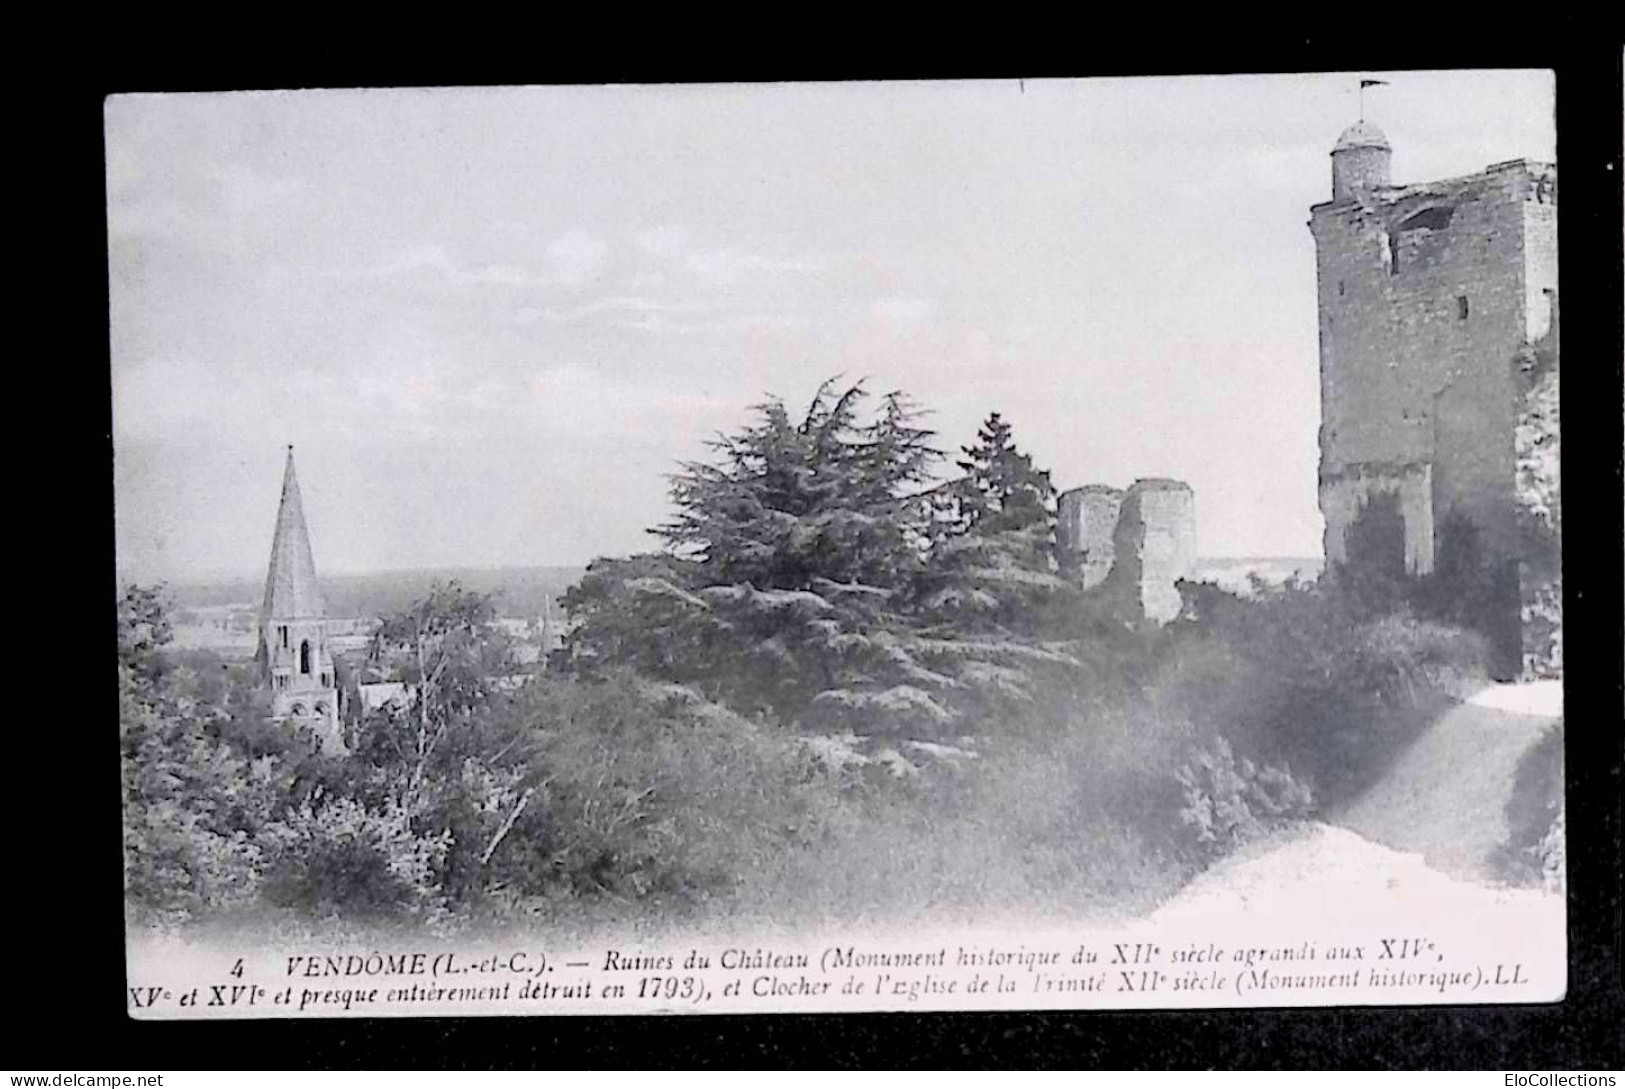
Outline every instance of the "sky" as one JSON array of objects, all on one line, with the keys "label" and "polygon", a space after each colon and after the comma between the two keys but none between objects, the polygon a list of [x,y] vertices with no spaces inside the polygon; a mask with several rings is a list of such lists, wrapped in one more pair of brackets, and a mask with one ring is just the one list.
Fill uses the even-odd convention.
[{"label": "sky", "polygon": [[1543,71],[962,82],[496,88],[113,96],[105,105],[117,562],[123,578],[176,581],[264,572],[287,444],[293,444],[319,571],[336,574],[412,568],[575,564],[656,547],[646,530],[668,516],[668,475],[770,394],[802,407],[822,380],[837,375],[914,395],[948,451],[973,441],[978,422],[996,410],[1059,488],[1174,476],[1196,490],[1199,551],[1206,556],[1317,556],[1318,322],[1309,207],[1330,197],[1329,149],[1357,113],[1360,76],[1389,81],[1366,92],[1365,115],[1388,134],[1397,184],[1457,176],[1515,157],[1555,161],[1552,76]]}]

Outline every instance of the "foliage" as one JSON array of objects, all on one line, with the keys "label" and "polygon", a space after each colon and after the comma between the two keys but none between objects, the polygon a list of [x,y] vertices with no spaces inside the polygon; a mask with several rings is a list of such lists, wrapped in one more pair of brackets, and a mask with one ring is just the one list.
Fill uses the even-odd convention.
[{"label": "foliage", "polygon": [[1538,676],[1560,676],[1563,663],[1560,452],[1560,380],[1554,357],[1546,366],[1532,369],[1515,433],[1518,548],[1524,589],[1520,618],[1526,632],[1525,671]]},{"label": "foliage", "polygon": [[862,385],[825,384],[800,418],[770,400],[740,432],[714,442],[715,462],[681,467],[663,552],[595,561],[564,599],[574,626],[546,671],[519,668],[491,596],[446,583],[380,619],[363,668],[404,681],[408,699],[351,716],[344,756],[325,754],[312,736],[270,719],[269,699],[252,670],[172,649],[162,594],[135,588],[119,600],[120,736],[125,758],[127,891],[133,919],[168,926],[262,911],[311,923],[449,928],[536,918],[565,928],[586,918],[668,922],[701,911],[780,917],[800,897],[814,916],[973,915],[1003,901],[1063,912],[1143,902],[1264,829],[1348,797],[1408,741],[1439,700],[1477,676],[1482,642],[1402,608],[1405,593],[1375,600],[1359,579],[1257,592],[1255,601],[1189,585],[1185,617],[1163,630],[1133,630],[1093,605],[1057,567],[1052,487],[999,416],[990,416],[948,480],[909,399],[894,392],[869,407]]},{"label": "foliage", "polygon": [[266,855],[263,898],[270,905],[298,910],[303,917],[315,920],[335,916],[351,921],[369,923],[407,919],[435,922],[447,908],[437,878],[452,843],[449,831],[425,835],[414,830],[410,812],[389,802],[379,811],[352,798],[309,799],[263,829],[261,838]]},{"label": "foliage", "polygon": [[710,444],[718,463],[687,462],[673,480],[672,497],[678,514],[658,531],[675,553],[696,558],[716,584],[749,584],[761,590],[808,590],[818,581],[893,589],[905,585],[920,564],[920,545],[928,534],[930,510],[924,488],[941,454],[929,444],[933,433],[917,424],[920,412],[902,392],[886,393],[874,418],[864,423],[858,413],[867,394],[861,382],[837,392],[833,378],[820,386],[802,420],[793,421],[783,403],[773,399],[756,407],[757,421],[736,435],[719,437]]},{"label": "foliage", "polygon": [[1053,534],[1054,518],[1053,503],[1055,492],[1048,472],[1036,469],[1029,455],[1020,452],[1013,442],[1012,429],[997,413],[992,413],[979,431],[977,445],[961,448],[965,458],[957,463],[963,474],[946,489],[950,524],[957,533],[981,532],[987,534],[1026,530],[1036,526],[1048,528]]},{"label": "foliage", "polygon": [[1129,919],[1147,912],[1191,875],[1194,866],[1146,823],[1131,804],[1143,797],[1142,783],[1122,757],[1123,741],[1139,737],[1143,723],[1125,718],[1125,708],[1099,706],[1055,732],[1002,737],[957,758],[927,765],[919,774],[863,780],[842,790],[840,806],[829,816],[829,834],[794,851],[781,852],[741,890],[739,913],[773,926],[870,925],[894,927],[899,922],[1030,927],[1034,919]]},{"label": "foliage", "polygon": [[1047,472],[1036,469],[1030,457],[1015,446],[1010,426],[995,412],[979,430],[977,445],[963,448],[964,459],[957,463],[962,473],[936,495],[940,515],[929,560],[921,579],[922,611],[928,618],[966,630],[1037,633],[1050,612],[1045,606],[1058,596],[1074,602],[1078,596],[1056,571],[1054,490]]},{"label": "foliage", "polygon": [[[515,689],[494,683],[508,667],[487,599],[446,588],[382,622],[373,657],[426,668],[428,698],[366,714],[352,729],[353,751],[343,758],[323,756],[314,740],[271,722],[252,676],[225,672],[228,684],[204,703],[181,694],[197,685],[134,632],[121,631],[128,897],[136,921],[170,926],[259,910],[289,913],[307,923],[457,925],[506,912],[552,915],[585,899],[625,905],[647,902],[675,912],[724,894],[785,850],[817,840],[841,800],[835,772],[795,739],[760,728],[686,690],[611,668],[599,682],[540,676]],[[128,613],[152,630],[162,630],[162,602]],[[135,678],[150,674],[163,680],[137,687]]]},{"label": "foliage", "polygon": [[1294,778],[1286,767],[1259,765],[1247,758],[1237,760],[1227,740],[1220,734],[1196,750],[1176,774],[1184,802],[1178,816],[1200,852],[1210,858],[1223,855],[1280,825],[1312,815],[1315,806],[1311,789]]},{"label": "foliage", "polygon": [[262,852],[255,835],[275,806],[267,768],[235,754],[211,734],[212,711],[177,690],[162,653],[171,636],[160,591],[135,587],[120,598],[117,615],[121,754],[124,773],[126,886],[133,918],[169,926],[205,913],[229,909],[255,896]]},{"label": "foliage", "polygon": [[118,660],[121,684],[136,690],[148,689],[159,681],[163,672],[164,660],[161,651],[173,638],[172,626],[168,618],[163,588],[131,586],[118,598],[116,614]]},{"label": "foliage", "polygon": [[1566,887],[1566,809],[1560,806],[1557,813],[1548,829],[1534,849],[1534,853],[1539,863],[1542,888],[1549,892],[1561,895]]},{"label": "foliage", "polygon": [[1381,772],[1440,707],[1483,679],[1488,652],[1481,637],[1402,612],[1370,619],[1365,601],[1356,600],[1346,583],[1325,582],[1312,587],[1282,587],[1247,601],[1214,588],[1198,595],[1202,615],[1171,625],[1162,670],[1151,688],[1172,712],[1206,724],[1253,758],[1289,765],[1314,785],[1316,794],[1328,804],[1348,799]]},{"label": "foliage", "polygon": [[793,739],[755,725],[680,687],[652,685],[622,671],[591,683],[548,678],[529,691],[518,713],[525,721],[529,742],[524,775],[533,799],[488,861],[490,888],[528,912],[551,914],[569,900],[646,901],[676,913],[729,891],[785,851],[818,838],[838,800],[824,769]]},{"label": "foliage", "polygon": [[995,415],[962,464],[964,476],[941,486],[927,487],[938,456],[906,395],[889,393],[867,419],[861,382],[841,390],[827,381],[798,421],[776,400],[757,407],[755,422],[712,443],[717,462],[686,464],[673,481],[674,518],[659,530],[670,548],[665,554],[597,561],[564,601],[576,623],[561,663],[585,678],[607,667],[630,667],[658,681],[689,686],[739,714],[821,731],[944,737],[1033,705],[1038,676],[1078,668],[1069,647],[1043,639],[1032,620],[1068,587],[1053,573],[1051,487]]},{"label": "foliage", "polygon": [[1361,506],[1345,533],[1345,559],[1333,573],[1343,589],[1345,602],[1366,617],[1389,614],[1401,607],[1411,589],[1406,566],[1404,518],[1397,493],[1381,492],[1370,496]]},{"label": "foliage", "polygon": [[414,691],[413,704],[421,729],[416,756],[422,760],[444,735],[475,720],[500,697],[501,680],[516,670],[509,639],[495,623],[497,615],[494,595],[469,592],[454,582],[435,585],[424,598],[399,612],[383,615],[376,626],[368,652],[368,663],[376,667],[386,665]]},{"label": "foliage", "polygon": [[1507,880],[1525,885],[1540,884],[1550,888],[1563,877],[1564,765],[1563,722],[1559,720],[1551,725],[1520,761],[1514,773],[1513,787],[1503,812],[1509,837],[1499,853],[1500,871]]}]

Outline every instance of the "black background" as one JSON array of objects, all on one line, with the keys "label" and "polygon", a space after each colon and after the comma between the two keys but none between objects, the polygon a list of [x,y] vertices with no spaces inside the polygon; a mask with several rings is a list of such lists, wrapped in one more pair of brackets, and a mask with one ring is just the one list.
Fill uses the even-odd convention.
[{"label": "black background", "polygon": [[[1155,37],[1128,31],[1091,12],[1087,21],[986,26],[987,13],[943,8],[905,33],[824,13],[814,29],[806,11],[763,13],[724,24],[663,27],[626,12],[609,28],[507,15],[472,24],[401,8],[378,22],[431,33],[406,46],[374,31],[339,42],[336,12],[311,22],[271,9],[23,33],[11,43],[26,79],[11,98],[13,224],[40,237],[12,251],[28,303],[13,315],[10,541],[30,558],[11,560],[14,635],[3,835],[7,922],[0,954],[8,1015],[4,1066],[37,1071],[276,1068],[913,1067],[1213,1068],[1358,1067],[1562,1070],[1622,1065],[1621,849],[1621,411],[1621,43],[1612,29],[1523,9],[1481,7],[1332,13],[1328,30],[1187,29],[1170,41],[1175,15]],[[118,757],[113,738],[113,533],[102,102],[106,93],[308,87],[1155,75],[1478,67],[1555,68],[1564,211],[1560,223],[1565,346],[1564,447],[1570,959],[1569,998],[1556,1006],[1249,1011],[414,1019],[180,1023],[132,1022],[125,1008]],[[970,32],[955,52],[941,37],[944,21]]]}]

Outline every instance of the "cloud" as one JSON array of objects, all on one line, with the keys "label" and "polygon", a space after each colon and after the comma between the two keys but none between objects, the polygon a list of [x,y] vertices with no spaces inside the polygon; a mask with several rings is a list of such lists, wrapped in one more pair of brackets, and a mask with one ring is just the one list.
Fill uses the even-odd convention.
[{"label": "cloud", "polygon": [[802,328],[812,324],[806,316],[769,312],[725,313],[721,305],[695,302],[665,302],[642,296],[609,296],[568,307],[523,306],[514,312],[513,323],[521,327],[542,323],[560,325],[590,324],[599,321],[648,333],[669,333],[683,335]]},{"label": "cloud", "polygon": [[623,375],[609,375],[592,366],[564,364],[551,367],[529,379],[529,406],[536,419],[553,438],[582,438],[613,447],[619,442],[652,435],[701,435],[719,425],[732,403],[728,394],[660,382],[659,377],[638,379]]},{"label": "cloud", "polygon": [[545,251],[550,268],[541,271],[510,263],[464,264],[438,243],[407,248],[380,262],[350,267],[327,267],[303,272],[280,267],[272,270],[271,278],[280,282],[314,277],[349,282],[392,281],[461,288],[497,287],[526,291],[537,291],[581,286],[604,265],[608,247],[580,232],[571,232],[554,241]]},{"label": "cloud", "polygon": [[690,321],[675,321],[658,314],[650,314],[632,323],[632,327],[647,332],[686,335],[795,329],[808,327],[812,322],[804,316],[772,313],[752,313],[716,317]]},{"label": "cloud", "polygon": [[[632,233],[631,238],[638,252],[658,266],[674,267],[689,274],[708,286],[730,286],[753,274],[806,273],[821,271],[829,265],[829,259],[809,255],[789,256],[754,253],[730,247],[702,247],[695,244],[693,233],[687,226],[668,224]],[[641,269],[632,279],[637,283],[655,285],[669,282],[662,267]]]},{"label": "cloud", "polygon": [[690,231],[685,226],[667,225],[633,233],[633,240],[638,249],[649,256],[662,259],[673,259],[689,247]]},{"label": "cloud", "polygon": [[730,284],[751,273],[817,272],[826,267],[827,261],[809,257],[776,257],[747,253],[730,249],[692,252],[683,263],[683,267],[704,281],[716,285]]},{"label": "cloud", "polygon": [[557,307],[523,306],[514,313],[515,324],[528,325],[543,322],[554,324],[573,324],[604,315],[645,315],[695,308],[687,305],[668,303],[641,296],[618,295],[599,298],[573,306]]}]

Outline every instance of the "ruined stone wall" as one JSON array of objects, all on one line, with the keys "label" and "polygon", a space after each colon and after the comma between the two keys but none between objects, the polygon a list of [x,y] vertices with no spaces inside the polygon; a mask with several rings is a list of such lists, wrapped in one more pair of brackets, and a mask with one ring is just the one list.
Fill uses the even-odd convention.
[{"label": "ruined stone wall", "polygon": [[[1401,491],[1403,505],[1436,528],[1454,511],[1480,524],[1492,548],[1512,547],[1512,491],[1517,393],[1513,363],[1555,284],[1555,189],[1550,168],[1520,161],[1495,166],[1478,175],[1432,184],[1364,191],[1314,208],[1311,224],[1317,247],[1322,386],[1321,487],[1328,559],[1343,555],[1342,539],[1365,479],[1391,478]],[[1425,513],[1407,482],[1420,465],[1432,466],[1431,509]],[[1422,550],[1407,548],[1421,564]]]},{"label": "ruined stone wall", "polygon": [[[1320,506],[1327,523],[1345,527],[1351,525],[1374,495],[1393,494],[1397,496],[1405,527],[1404,553],[1407,573],[1424,576],[1432,571],[1435,558],[1431,467],[1422,463],[1403,466],[1353,468],[1331,479],[1323,479],[1320,486]],[[1348,561],[1346,534],[1340,532],[1326,536],[1326,560],[1330,566]]]},{"label": "ruined stone wall", "polygon": [[1517,471],[1516,486],[1522,548],[1519,571],[1522,671],[1525,677],[1559,677],[1563,669],[1562,575],[1561,562],[1562,511],[1560,465],[1560,371],[1558,353],[1559,322],[1555,302],[1545,334],[1534,343],[1526,357],[1523,378],[1527,387],[1522,399],[1516,435]]},{"label": "ruined stone wall", "polygon": [[1087,589],[1096,589],[1125,619],[1163,624],[1177,617],[1183,605],[1177,583],[1193,572],[1197,556],[1194,492],[1183,482],[1164,479],[1142,479],[1125,491],[1100,484],[1067,490],[1058,499],[1058,537],[1064,567]]},{"label": "ruined stone wall", "polygon": [[1122,490],[1103,485],[1092,485],[1068,490],[1058,500],[1058,543],[1062,551],[1076,567],[1077,575],[1086,589],[1100,585],[1110,573],[1115,556],[1114,537],[1124,496]]},{"label": "ruined stone wall", "polygon": [[1114,533],[1115,560],[1108,582],[1126,594],[1141,618],[1161,625],[1177,617],[1183,604],[1176,582],[1189,576],[1196,562],[1196,531],[1194,492],[1183,482],[1163,479],[1138,480],[1123,497],[1120,515]]}]

